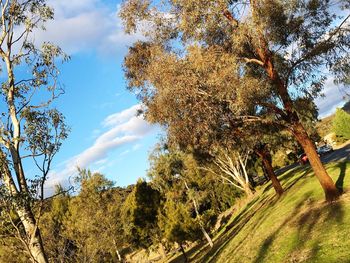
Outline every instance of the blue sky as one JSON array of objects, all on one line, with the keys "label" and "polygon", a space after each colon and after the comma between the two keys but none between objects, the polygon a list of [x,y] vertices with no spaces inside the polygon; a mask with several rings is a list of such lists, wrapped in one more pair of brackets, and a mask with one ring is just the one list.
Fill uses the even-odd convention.
[{"label": "blue sky", "polygon": [[[36,32],[35,41],[49,40],[61,46],[65,52],[71,55],[71,60],[62,66],[60,81],[65,87],[66,93],[56,102],[58,107],[66,116],[68,124],[72,130],[69,137],[64,143],[55,160],[47,185],[49,192],[57,182],[65,184],[76,174],[76,166],[101,172],[118,185],[124,186],[135,182],[138,177],[145,177],[148,166],[148,155],[159,137],[160,129],[147,124],[142,118],[135,116],[138,103],[135,96],[126,91],[122,68],[123,58],[127,51],[127,47],[142,36],[138,34],[130,36],[123,33],[122,27],[117,15],[120,1],[84,0],[49,0],[48,3],[55,8],[55,20],[46,25],[46,32]],[[326,98],[317,100],[321,115],[324,116],[334,111],[335,107],[343,103],[342,94],[329,79],[325,91]]]},{"label": "blue sky", "polygon": [[157,141],[160,129],[150,125],[140,117],[135,117],[138,104],[135,96],[126,90],[122,67],[123,58],[128,48],[135,40],[140,39],[140,35],[129,36],[123,33],[120,21],[117,16],[118,6],[119,1],[81,0],[51,0],[47,2],[55,8],[55,20],[46,25],[46,32],[36,32],[35,41],[39,42],[49,40],[61,46],[64,51],[71,56],[71,61],[60,66],[61,72],[60,81],[65,87],[65,94],[56,101],[56,105],[64,114],[71,129],[69,137],[64,143],[54,162],[50,176],[46,186],[48,191],[52,190],[54,185],[58,183],[66,184],[77,174],[76,167],[86,168],[104,173],[108,178],[123,186],[133,183],[140,177],[145,177],[148,166],[148,155]]}]

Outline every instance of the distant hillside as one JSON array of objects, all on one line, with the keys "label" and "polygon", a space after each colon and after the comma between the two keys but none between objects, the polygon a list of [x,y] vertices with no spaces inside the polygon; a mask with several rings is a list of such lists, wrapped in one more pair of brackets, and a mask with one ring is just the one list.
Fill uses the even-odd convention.
[{"label": "distant hillside", "polygon": [[[316,127],[318,132],[321,137],[323,137],[328,134],[332,132],[332,121],[334,117],[334,114],[331,115],[326,117],[322,119],[317,123]],[[350,114],[350,101],[349,101],[345,103],[345,105],[341,108]]]},{"label": "distant hillside", "polygon": [[343,105],[343,110],[344,110],[350,114],[350,101],[346,102],[348,103],[345,103],[344,107]]}]

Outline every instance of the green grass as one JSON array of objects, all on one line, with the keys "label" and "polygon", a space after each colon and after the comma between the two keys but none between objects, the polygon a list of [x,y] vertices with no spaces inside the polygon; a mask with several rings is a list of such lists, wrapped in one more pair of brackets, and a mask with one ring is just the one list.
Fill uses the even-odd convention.
[{"label": "green grass", "polygon": [[323,262],[327,263],[338,262],[350,262],[350,193],[346,193],[346,187],[350,185],[350,163],[341,162],[339,163],[331,163],[326,166],[327,170],[339,187],[344,186],[345,192],[339,201],[331,204],[325,204],[323,192],[316,178],[309,167],[299,167],[287,172],[279,177],[286,192],[281,198],[277,199],[270,184],[259,189],[255,198],[234,215],[225,228],[214,238],[215,246],[212,250],[206,246],[191,252],[191,262],[225,262],[236,263],[252,262],[257,263],[266,262],[270,263],[285,262]]}]

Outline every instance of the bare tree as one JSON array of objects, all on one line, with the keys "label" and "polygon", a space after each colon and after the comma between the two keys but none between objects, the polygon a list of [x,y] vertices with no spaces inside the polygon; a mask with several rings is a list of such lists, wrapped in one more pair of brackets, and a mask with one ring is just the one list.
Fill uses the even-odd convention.
[{"label": "bare tree", "polygon": [[[215,156],[214,163],[219,169],[222,172],[218,174],[224,183],[228,183],[241,190],[245,192],[247,196],[253,195],[253,193],[250,186],[249,179],[246,168],[249,156],[249,152],[242,153],[236,152],[230,155],[228,151],[222,151]],[[214,173],[216,173],[212,169],[204,168],[206,169]]]}]

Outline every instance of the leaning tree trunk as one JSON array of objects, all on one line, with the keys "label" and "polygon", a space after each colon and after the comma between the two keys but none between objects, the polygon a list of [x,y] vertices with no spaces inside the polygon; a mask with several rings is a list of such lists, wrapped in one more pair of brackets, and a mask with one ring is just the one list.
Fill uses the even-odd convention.
[{"label": "leaning tree trunk", "polygon": [[180,244],[180,249],[184,257],[184,262],[187,263],[188,262],[188,258],[182,244]]},{"label": "leaning tree trunk", "polygon": [[[199,210],[198,209],[198,205],[194,197],[192,197],[192,200],[194,207],[196,215],[197,219],[198,218],[201,231],[206,239],[207,239],[208,243],[210,247],[213,247],[213,242],[211,238],[205,229],[203,225],[203,223],[201,219],[200,218]],[[184,181],[185,186],[187,190],[187,191],[191,191],[190,190],[186,181]]]},{"label": "leaning tree trunk", "polygon": [[160,241],[159,245],[161,254],[163,259],[166,259],[167,255],[167,254],[164,247],[163,243]]},{"label": "leaning tree trunk", "polygon": [[47,263],[48,261],[44,249],[42,240],[41,235],[34,216],[29,205],[27,200],[17,200],[20,193],[17,188],[7,164],[4,161],[5,156],[1,150],[0,152],[0,170],[4,180],[4,184],[11,196],[15,211],[19,217],[24,229],[26,236],[25,241],[27,245],[27,248],[33,262],[36,263]]},{"label": "leaning tree trunk", "polygon": [[116,252],[119,262],[122,262],[122,258],[118,249],[116,249]]},{"label": "leaning tree trunk", "polygon": [[117,243],[115,239],[113,239],[114,246],[116,254],[117,254],[118,260],[120,263],[122,260],[122,258],[120,253],[118,247]]},{"label": "leaning tree trunk", "polygon": [[324,191],[326,200],[329,202],[333,201],[339,198],[340,194],[339,190],[336,187],[332,179],[328,174],[321,161],[316,150],[315,146],[313,142],[309,137],[305,129],[301,123],[296,123],[293,127],[293,132],[298,141],[303,148],[308,158],[316,176],[318,179]]},{"label": "leaning tree trunk", "polygon": [[[259,40],[259,45],[256,45],[255,49],[262,63],[260,63],[265,70],[269,78],[275,86],[277,92],[283,103],[283,107],[282,111],[279,107],[272,107],[273,111],[282,116],[292,129],[292,132],[303,148],[308,158],[316,176],[318,179],[325,193],[326,201],[332,201],[338,199],[340,194],[333,181],[325,169],[316,151],[314,144],[309,137],[294,109],[294,103],[288,92],[287,80],[282,80],[273,62],[273,52],[270,51],[268,42],[265,35],[265,32],[257,27],[257,33]],[[259,8],[258,1],[254,0],[251,0],[251,6],[253,19],[259,23]]]},{"label": "leaning tree trunk", "polygon": [[22,208],[17,208],[17,213],[24,227],[25,231],[28,236],[28,248],[30,252],[32,259],[34,263],[47,263],[48,261],[45,254],[42,239],[34,217],[30,210],[25,207]]},{"label": "leaning tree trunk", "polygon": [[260,150],[256,150],[257,155],[261,158],[264,168],[278,196],[280,196],[282,195],[284,191],[273,169],[271,162],[271,156],[267,149],[262,149]]}]

